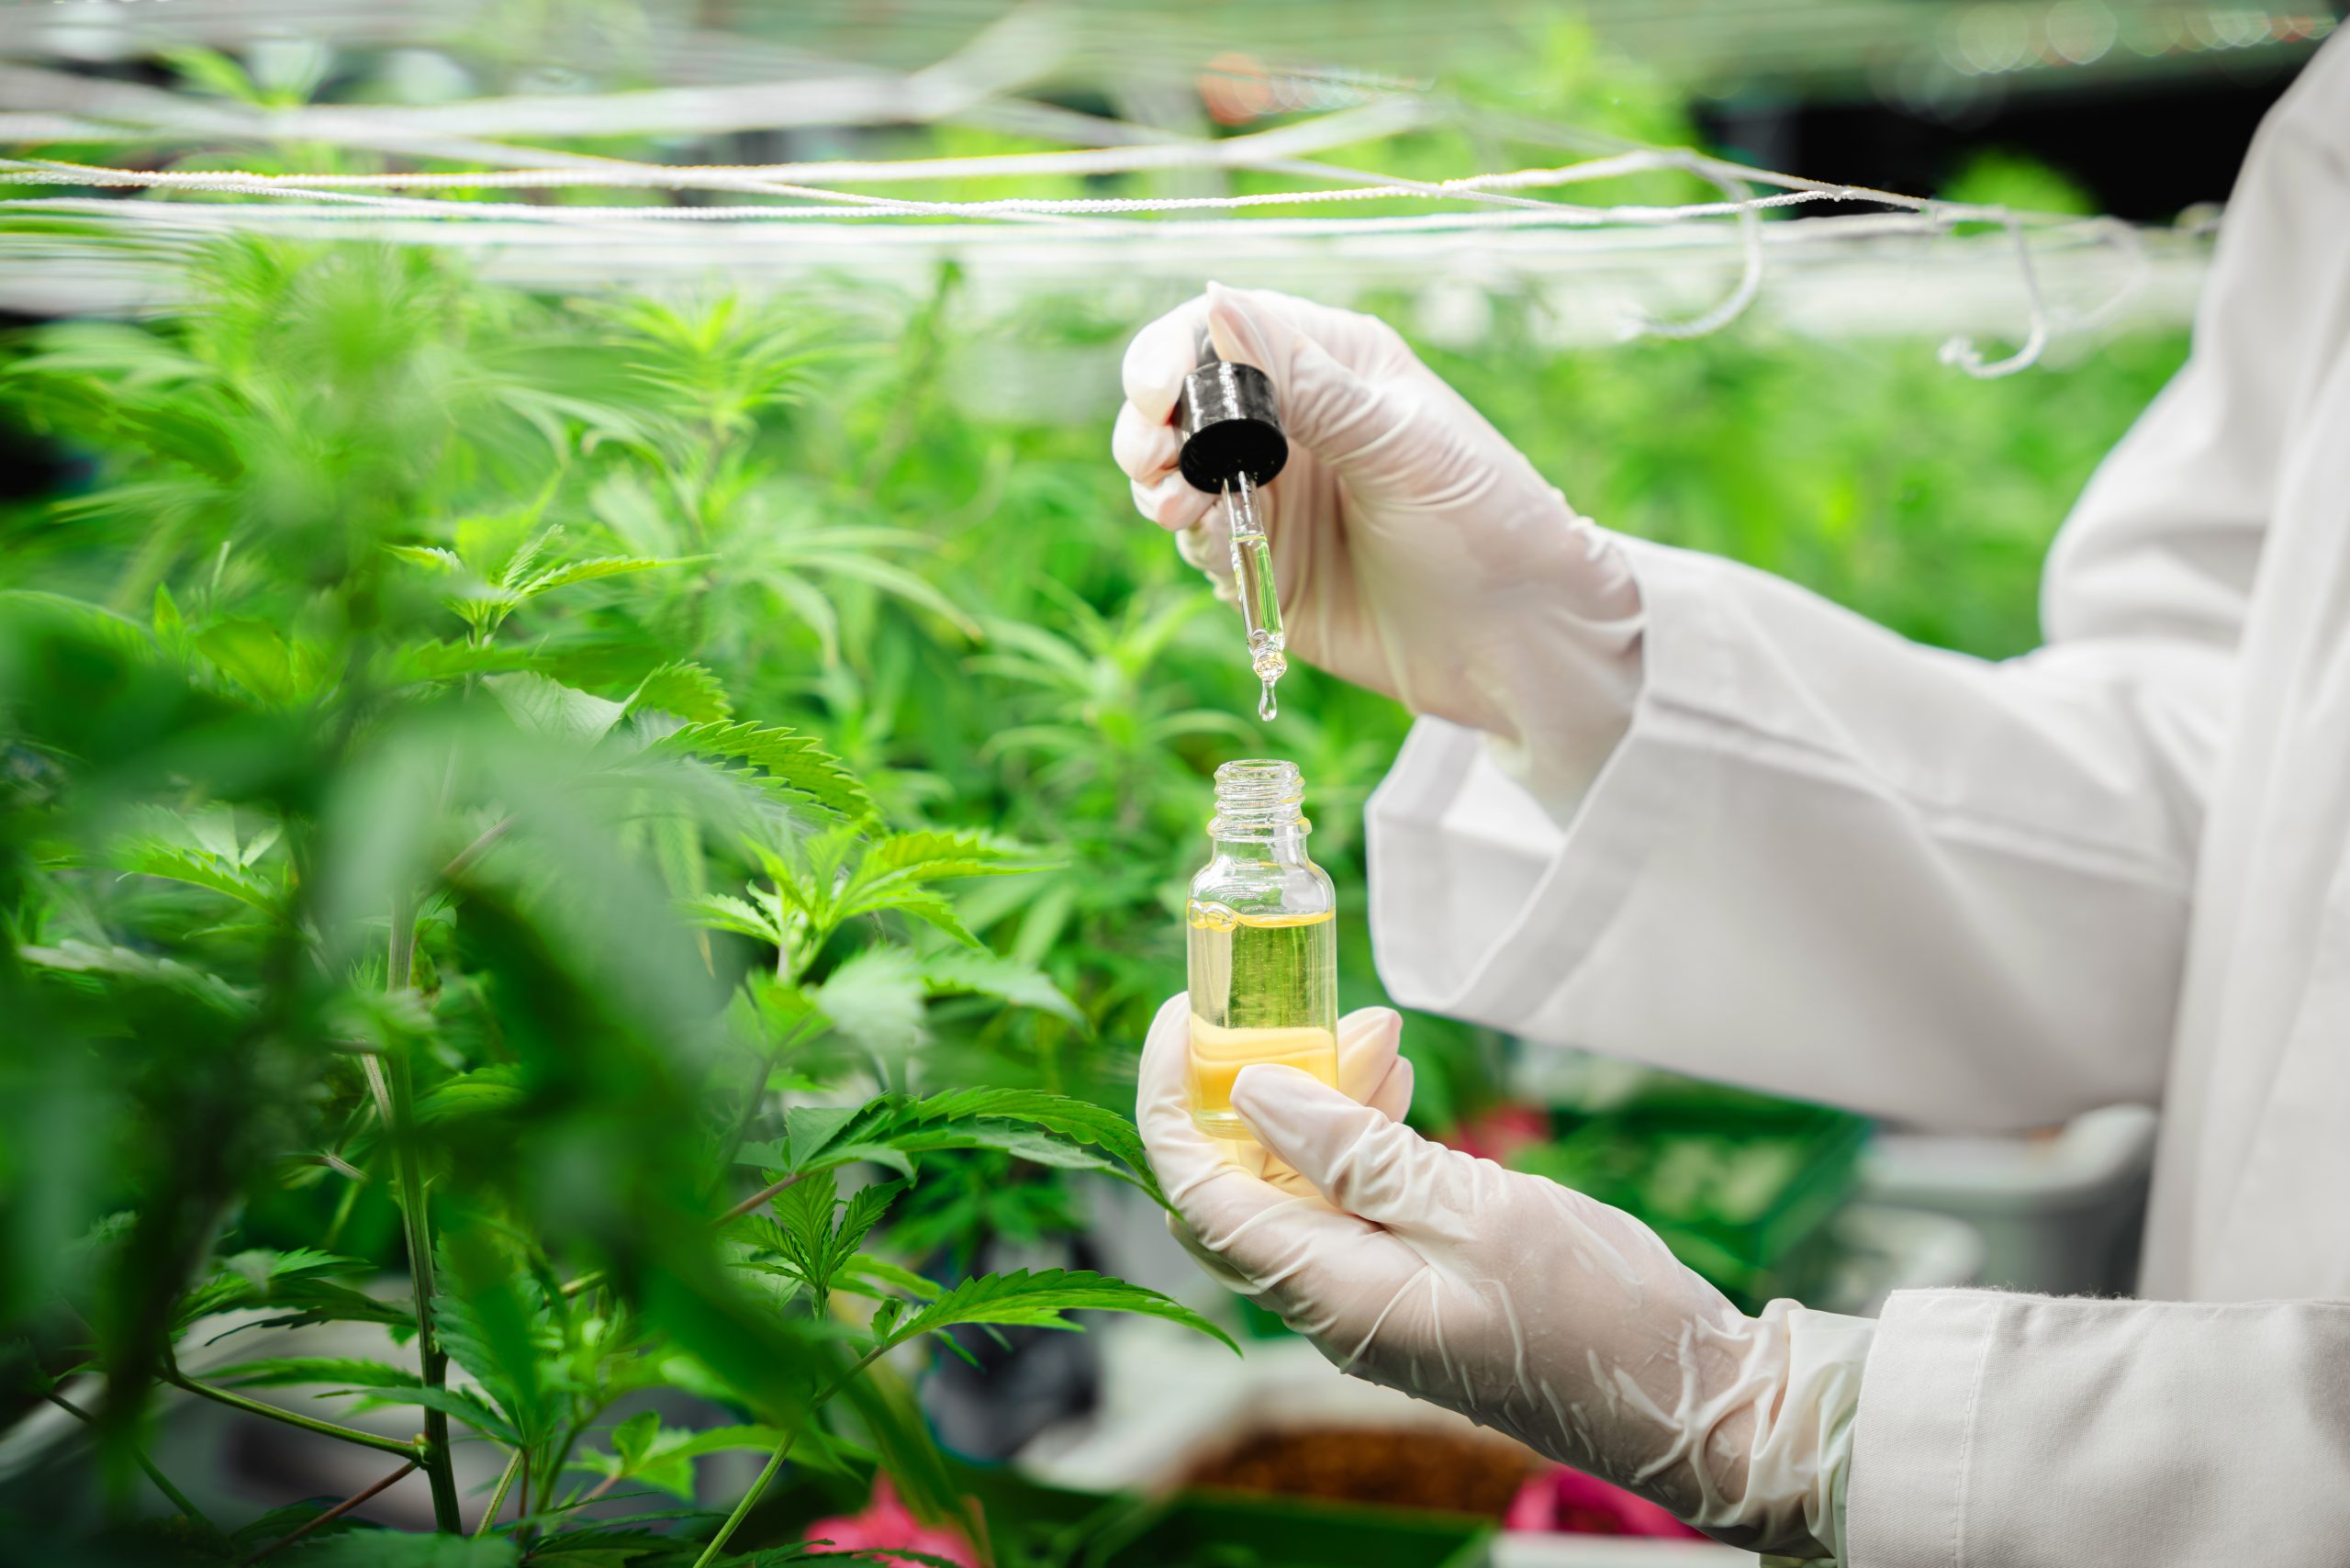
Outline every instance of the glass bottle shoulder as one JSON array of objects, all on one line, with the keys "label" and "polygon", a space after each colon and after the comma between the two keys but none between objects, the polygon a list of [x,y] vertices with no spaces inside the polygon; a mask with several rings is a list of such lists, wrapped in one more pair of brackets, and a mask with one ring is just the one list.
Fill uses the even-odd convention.
[{"label": "glass bottle shoulder", "polygon": [[1241,915],[1318,916],[1336,912],[1335,888],[1328,875],[1304,856],[1272,857],[1218,852],[1191,882],[1189,897],[1192,903],[1219,904]]}]

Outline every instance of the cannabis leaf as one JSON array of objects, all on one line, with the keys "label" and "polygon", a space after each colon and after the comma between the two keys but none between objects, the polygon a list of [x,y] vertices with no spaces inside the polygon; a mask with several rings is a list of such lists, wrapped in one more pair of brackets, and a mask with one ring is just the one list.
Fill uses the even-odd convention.
[{"label": "cannabis leaf", "polygon": [[563,537],[563,527],[554,524],[517,537],[534,523],[547,498],[543,493],[537,502],[515,511],[466,518],[454,526],[455,549],[437,544],[391,543],[384,547],[397,559],[458,581],[445,605],[471,626],[476,642],[487,641],[512,611],[538,596],[578,583],[682,564],[678,560],[633,555],[603,555],[540,566],[540,562]]},{"label": "cannabis leaf", "polygon": [[[1104,1170],[1164,1202],[1149,1167],[1144,1144],[1130,1120],[1113,1111],[1069,1097],[1028,1089],[980,1087],[921,1097],[886,1094],[845,1114],[839,1108],[797,1108],[788,1114],[785,1141],[746,1144],[737,1156],[740,1162],[796,1172],[826,1170],[860,1161],[878,1161],[911,1172],[911,1155],[958,1149],[994,1149],[1043,1164]],[[1090,1153],[1093,1148],[1104,1150],[1107,1159]]]},{"label": "cannabis leaf", "polygon": [[175,880],[207,889],[250,905],[281,923],[285,919],[289,886],[285,878],[257,867],[279,836],[274,823],[246,838],[241,837],[233,812],[217,807],[184,815],[159,808],[149,808],[137,814],[139,827],[112,845],[106,863],[121,871]]},{"label": "cannabis leaf", "polygon": [[611,1452],[582,1452],[573,1467],[596,1473],[613,1482],[632,1481],[691,1503],[695,1497],[693,1460],[711,1453],[773,1450],[788,1435],[782,1428],[762,1426],[732,1426],[696,1431],[663,1426],[658,1413],[646,1410],[614,1426],[607,1434]]},{"label": "cannabis leaf", "polygon": [[537,673],[519,672],[488,677],[484,683],[520,727],[529,732],[577,742],[594,742],[607,734],[627,712],[625,705],[582,691]]},{"label": "cannabis leaf", "polygon": [[1075,1310],[1113,1310],[1163,1318],[1212,1336],[1239,1353],[1237,1345],[1221,1329],[1189,1308],[1154,1291],[1087,1271],[1023,1271],[977,1276],[954,1286],[894,1326],[880,1342],[891,1348],[927,1333],[967,1323],[1077,1330],[1084,1327],[1065,1316]]},{"label": "cannabis leaf", "polygon": [[374,1322],[399,1327],[413,1327],[413,1314],[401,1303],[378,1300],[332,1280],[332,1276],[373,1271],[364,1260],[307,1249],[287,1251],[249,1250],[223,1258],[213,1274],[184,1295],[173,1309],[172,1321],[175,1331],[208,1314],[246,1307],[283,1307],[290,1310],[266,1320],[263,1326],[286,1327],[330,1321]]},{"label": "cannabis leaf", "polygon": [[926,991],[913,955],[895,946],[878,946],[859,950],[845,959],[811,993],[817,1006],[837,1033],[867,1049],[890,1056],[901,1055],[921,1043]]},{"label": "cannabis leaf", "polygon": [[902,1187],[903,1182],[886,1182],[862,1188],[844,1201],[839,1198],[835,1171],[827,1170],[804,1178],[778,1195],[772,1204],[777,1219],[754,1225],[750,1229],[767,1248],[780,1256],[783,1272],[810,1290],[816,1317],[828,1315],[830,1293]]},{"label": "cannabis leaf", "polygon": [[701,722],[687,725],[662,737],[649,749],[659,754],[688,756],[748,775],[767,790],[789,800],[810,801],[850,819],[861,819],[873,812],[873,802],[863,786],[848,769],[811,738],[792,730],[744,722]]},{"label": "cannabis leaf", "polygon": [[1082,1013],[1039,968],[1019,959],[979,949],[957,949],[924,958],[922,966],[923,983],[933,996],[965,994],[990,996],[1008,1002],[1049,1013],[1083,1030],[1087,1024]]},{"label": "cannabis leaf", "polygon": [[414,1371],[367,1359],[293,1357],[260,1359],[214,1370],[207,1374],[209,1382],[230,1387],[269,1387],[331,1385],[339,1389],[410,1389],[421,1387],[421,1380]]},{"label": "cannabis leaf", "polygon": [[673,661],[655,668],[644,677],[625,704],[632,713],[647,708],[670,712],[690,722],[722,722],[732,718],[732,707],[719,677],[701,665],[688,661]]},{"label": "cannabis leaf", "polygon": [[176,960],[118,946],[100,946],[70,937],[53,946],[30,945],[17,948],[17,956],[28,963],[62,973],[97,977],[101,976],[182,993],[230,1018],[243,1018],[253,1011],[251,994],[216,976]]}]

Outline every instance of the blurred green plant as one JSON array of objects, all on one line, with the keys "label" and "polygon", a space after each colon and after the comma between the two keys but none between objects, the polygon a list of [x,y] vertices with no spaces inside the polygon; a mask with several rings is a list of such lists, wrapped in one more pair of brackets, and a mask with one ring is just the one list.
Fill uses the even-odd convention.
[{"label": "blurred green plant", "polygon": [[[5,1361],[15,1403],[69,1404],[117,1461],[135,1460],[177,1512],[165,1532],[186,1561],[250,1561],[317,1522],[280,1515],[224,1533],[142,1457],[143,1430],[160,1386],[381,1452],[427,1474],[441,1532],[461,1527],[451,1447],[461,1430],[509,1455],[476,1533],[535,1558],[613,1549],[711,1562],[782,1463],[882,1466],[928,1512],[957,1507],[938,1455],[884,1355],[965,1324],[1071,1327],[1076,1310],[1138,1311],[1218,1331],[1169,1300],[1114,1279],[1058,1270],[934,1280],[890,1236],[892,1207],[934,1158],[982,1153],[1154,1187],[1131,1124],[1088,1102],[1021,1086],[965,1088],[925,1070],[932,1016],[1023,1011],[1078,1027],[1082,1016],[1035,965],[988,951],[957,913],[955,883],[1031,869],[1038,857],[998,836],[885,823],[860,778],[800,729],[743,718],[696,633],[711,599],[669,591],[704,554],[620,553],[594,502],[635,478],[688,543],[727,547],[771,467],[744,443],[798,394],[806,336],[731,305],[569,313],[468,286],[445,263],[364,246],[317,252],[236,244],[216,253],[199,306],[151,330],[74,322],[34,333],[4,383],[23,418],[105,456],[98,486],[11,523],[33,583],[0,592],[0,1009],[6,1011]],[[596,1486],[733,1446],[769,1450],[763,1476],[720,1525],[574,1519]],[[599,1427],[615,1400],[655,1386],[688,1387],[747,1417],[718,1435]],[[368,1290],[378,1260],[337,1250],[369,1200],[395,1210],[403,1294]],[[192,1373],[187,1346],[263,1328],[280,1332],[267,1355]],[[372,1325],[381,1355],[303,1354],[299,1329]],[[336,1420],[263,1402],[248,1391],[298,1386],[342,1403]],[[935,589],[850,571],[879,601],[944,604]],[[414,1412],[412,1436],[348,1418],[378,1406]],[[87,1408],[64,1391],[93,1375],[104,1385]]]}]

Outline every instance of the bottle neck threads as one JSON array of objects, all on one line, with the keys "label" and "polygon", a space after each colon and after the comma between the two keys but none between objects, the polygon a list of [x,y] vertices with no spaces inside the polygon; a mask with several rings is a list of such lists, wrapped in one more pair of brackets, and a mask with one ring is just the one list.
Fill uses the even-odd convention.
[{"label": "bottle neck threads", "polygon": [[1302,772],[1295,764],[1284,761],[1252,759],[1225,763],[1214,773],[1214,815],[1209,825],[1210,837],[1219,842],[1267,845],[1294,845],[1311,830],[1302,812],[1304,787]]}]

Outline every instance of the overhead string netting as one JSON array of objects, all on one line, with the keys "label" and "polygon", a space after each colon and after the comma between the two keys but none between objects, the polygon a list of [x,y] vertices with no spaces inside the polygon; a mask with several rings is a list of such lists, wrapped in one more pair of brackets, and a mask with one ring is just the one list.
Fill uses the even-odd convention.
[{"label": "overhead string netting", "polygon": [[[1450,63],[1477,45],[1524,51],[1522,21],[1468,7],[1433,39],[1393,5],[1162,7],[929,4],[431,3],[41,0],[0,11],[0,308],[43,315],[168,307],[185,257],[227,234],[463,248],[484,276],[543,290],[917,277],[949,263],[980,297],[1010,301],[1041,289],[1100,295],[1213,278],[1344,297],[1370,289],[1412,289],[1438,330],[1474,331],[1497,294],[1532,302],[1542,330],[1564,342],[1707,334],[1760,309],[1797,331],[1933,334],[1945,361],[1977,377],[2024,369],[2058,340],[2130,318],[2179,319],[2189,310],[2211,224],[2143,228],[2116,219],[1919,197],[1785,174],[1575,123],[1572,90],[1560,116],[1438,87]],[[2091,50],[2155,61],[2199,48],[2297,55],[2333,28],[2331,17],[2236,11],[2223,38],[2200,7],[2080,6],[1843,7],[1838,14],[1935,13],[1922,38],[1956,78],[1998,76]],[[1952,30],[1965,11],[2000,13],[2010,32]],[[1687,30],[1708,29],[1706,9],[1680,7]]]}]

